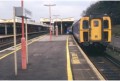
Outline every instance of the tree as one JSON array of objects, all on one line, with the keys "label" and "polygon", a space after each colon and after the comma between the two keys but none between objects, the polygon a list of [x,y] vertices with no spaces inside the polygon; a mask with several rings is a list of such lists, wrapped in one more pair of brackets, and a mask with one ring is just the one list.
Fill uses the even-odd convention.
[{"label": "tree", "polygon": [[[95,3],[91,5],[89,5],[91,6],[87,8],[86,11],[83,12],[85,17],[85,15],[100,14],[106,14],[110,16],[112,21],[113,25],[117,25],[120,24],[120,1],[99,1]],[[85,12],[85,13],[84,14],[84,12]]]}]

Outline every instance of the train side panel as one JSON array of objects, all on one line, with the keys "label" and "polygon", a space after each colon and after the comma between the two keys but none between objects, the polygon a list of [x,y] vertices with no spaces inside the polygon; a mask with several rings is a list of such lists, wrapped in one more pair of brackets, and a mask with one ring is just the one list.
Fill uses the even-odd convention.
[{"label": "train side panel", "polygon": [[73,29],[72,29],[74,37],[79,41],[80,39],[79,35],[79,31],[80,29],[79,28],[80,24],[79,23],[81,22],[77,21],[73,26]]}]

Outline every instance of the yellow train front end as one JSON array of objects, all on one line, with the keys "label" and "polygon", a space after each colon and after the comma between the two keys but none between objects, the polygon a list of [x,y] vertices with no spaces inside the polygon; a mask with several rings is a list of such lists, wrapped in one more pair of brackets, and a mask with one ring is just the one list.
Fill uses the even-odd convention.
[{"label": "yellow train front end", "polygon": [[82,17],[80,21],[79,34],[80,39],[79,42],[84,44],[87,45],[95,43],[101,43],[106,44],[111,42],[111,20],[109,16],[104,16],[100,17]]}]

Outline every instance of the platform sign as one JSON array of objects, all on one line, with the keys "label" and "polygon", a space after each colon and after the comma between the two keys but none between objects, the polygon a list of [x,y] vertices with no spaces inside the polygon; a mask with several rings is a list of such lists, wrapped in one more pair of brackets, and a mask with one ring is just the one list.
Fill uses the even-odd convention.
[{"label": "platform sign", "polygon": [[[28,10],[23,8],[24,7],[14,7],[13,10],[13,15],[14,19],[13,17],[14,21],[14,29],[13,27],[14,35],[14,46],[15,50],[14,48],[15,51],[14,56],[15,70],[15,75],[17,75],[17,59],[16,48],[17,50],[16,45],[16,22],[15,24],[16,20],[15,22],[15,17],[19,17],[23,18],[23,21],[25,17],[26,21],[26,31],[27,29],[27,19],[31,17],[32,13]],[[26,32],[26,37],[27,37],[27,30]],[[28,59],[28,55],[26,55],[27,57],[27,61]],[[25,46],[25,44],[21,45],[24,46]],[[24,22],[22,22],[23,24],[24,24]],[[26,43],[23,41],[22,41],[22,42]],[[25,57],[24,61],[26,59]],[[23,32],[23,34],[24,34],[24,33]],[[27,47],[26,46],[26,48],[27,48]],[[22,50],[23,50],[23,49],[22,48]],[[28,53],[28,52],[27,51],[27,53]],[[23,58],[22,57],[22,59],[23,59]],[[24,25],[23,25],[23,26],[24,26]],[[27,39],[27,38],[26,38],[26,39]]]},{"label": "platform sign", "polygon": [[19,17],[30,18],[32,15],[31,11],[28,10],[24,8],[20,7],[15,7],[15,16]]}]

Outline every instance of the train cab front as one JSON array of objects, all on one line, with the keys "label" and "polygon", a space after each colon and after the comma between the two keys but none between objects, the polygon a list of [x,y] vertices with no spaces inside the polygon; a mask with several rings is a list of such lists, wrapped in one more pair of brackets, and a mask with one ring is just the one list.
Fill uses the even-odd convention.
[{"label": "train cab front", "polygon": [[103,18],[92,18],[90,22],[90,33],[91,31],[90,35],[91,33],[90,37],[90,41],[91,41],[95,42],[93,41],[98,42],[111,42],[111,22],[110,17],[106,16],[101,17]]},{"label": "train cab front", "polygon": [[109,16],[105,16],[99,17],[100,16],[95,17],[91,17],[87,16],[89,17],[83,17],[80,22],[80,42],[83,44],[88,46],[89,45],[90,45],[98,43],[103,43],[104,45],[108,45],[106,44],[111,42],[111,21]]}]

